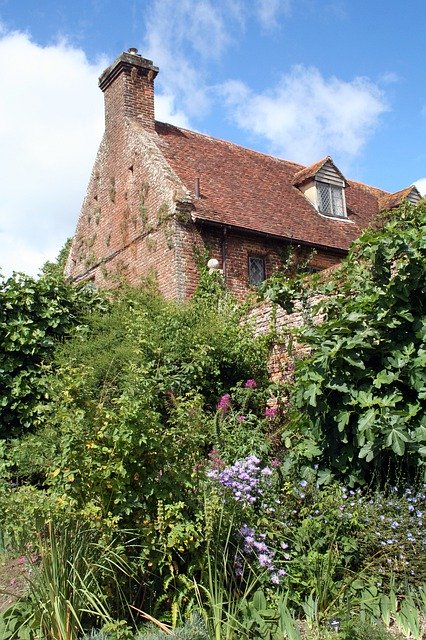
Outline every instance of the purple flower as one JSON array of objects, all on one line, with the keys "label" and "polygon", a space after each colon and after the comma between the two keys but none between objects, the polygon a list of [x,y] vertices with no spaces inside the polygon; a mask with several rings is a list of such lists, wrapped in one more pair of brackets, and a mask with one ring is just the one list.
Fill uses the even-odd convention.
[{"label": "purple flower", "polygon": [[271,566],[272,562],[270,558],[267,554],[264,553],[262,554],[263,553],[259,554],[258,559],[259,564],[261,567],[265,567],[267,568]]},{"label": "purple flower", "polygon": [[245,384],[245,388],[249,388],[253,389],[257,388],[257,382],[253,379],[248,379]]},{"label": "purple flower", "polygon": [[246,420],[246,416],[244,415],[239,415],[237,418],[238,421],[241,422]]},{"label": "purple flower", "polygon": [[266,407],[265,411],[265,415],[267,418],[272,419],[277,415],[277,408],[275,407]]},{"label": "purple flower", "polygon": [[224,414],[228,411],[231,403],[231,398],[230,394],[224,394],[220,399],[217,406],[217,410],[222,412]]},{"label": "purple flower", "polygon": [[252,505],[263,496],[265,486],[269,483],[272,472],[268,467],[260,468],[260,459],[254,455],[250,455],[244,459],[238,460],[231,466],[225,468],[218,472],[208,471],[207,476],[217,481],[223,486],[230,490],[234,499],[238,502],[240,502],[247,506]]}]

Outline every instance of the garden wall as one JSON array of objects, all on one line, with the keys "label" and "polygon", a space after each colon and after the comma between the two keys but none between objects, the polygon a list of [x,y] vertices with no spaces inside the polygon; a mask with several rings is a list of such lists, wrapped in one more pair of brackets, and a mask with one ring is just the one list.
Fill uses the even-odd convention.
[{"label": "garden wall", "polygon": [[272,380],[284,382],[290,380],[293,372],[295,359],[301,358],[309,354],[309,347],[298,342],[296,335],[298,329],[310,322],[317,324],[322,321],[323,315],[320,311],[312,317],[311,310],[324,299],[325,295],[314,295],[307,301],[296,301],[294,305],[294,311],[289,313],[275,303],[269,302],[262,303],[251,310],[249,314],[249,321],[253,326],[255,336],[271,333],[274,337],[268,365],[268,369]]}]

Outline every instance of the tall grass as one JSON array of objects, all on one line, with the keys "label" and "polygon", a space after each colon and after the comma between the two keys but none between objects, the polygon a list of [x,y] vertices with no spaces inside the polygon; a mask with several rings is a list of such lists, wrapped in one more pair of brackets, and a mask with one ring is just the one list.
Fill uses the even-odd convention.
[{"label": "tall grass", "polygon": [[[248,562],[244,561],[243,557],[239,555],[238,548],[232,541],[233,524],[232,520],[227,528],[224,542],[220,539],[223,528],[223,512],[219,518],[217,538],[208,543],[206,553],[206,565],[200,581],[195,583],[195,587],[198,605],[201,614],[204,619],[211,640],[230,640],[241,637],[241,625],[242,603],[246,602],[259,584],[259,574],[254,571]],[[240,568],[237,575],[235,569],[235,560],[238,554]]]},{"label": "tall grass", "polygon": [[100,547],[95,541],[93,532],[79,523],[71,523],[60,527],[49,521],[44,532],[34,541],[31,549],[30,568],[28,576],[28,596],[14,607],[16,613],[7,616],[17,631],[16,617],[21,612],[19,627],[21,635],[25,631],[25,637],[47,640],[76,640],[83,632],[85,626],[100,626],[114,621],[105,592],[105,585],[112,582],[120,593],[119,581],[126,571],[123,562],[113,549],[113,545]]}]

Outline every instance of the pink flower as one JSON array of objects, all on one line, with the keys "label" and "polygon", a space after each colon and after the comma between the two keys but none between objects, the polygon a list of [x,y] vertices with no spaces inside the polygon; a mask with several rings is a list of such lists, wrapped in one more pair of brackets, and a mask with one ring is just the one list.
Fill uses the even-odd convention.
[{"label": "pink flower", "polygon": [[248,379],[245,384],[245,388],[249,388],[253,389],[257,388],[257,382],[253,379]]},{"label": "pink flower", "polygon": [[239,415],[237,418],[238,421],[241,422],[246,420],[246,416],[242,415]]},{"label": "pink flower", "polygon": [[221,413],[226,413],[228,410],[230,406],[231,402],[231,398],[230,394],[224,394],[220,399],[217,406],[217,410],[223,412]]},{"label": "pink flower", "polygon": [[212,464],[212,468],[215,469],[222,469],[225,465],[224,461],[221,459],[219,451],[217,449],[213,448],[208,455],[209,458]]},{"label": "pink flower", "polygon": [[272,419],[277,415],[277,408],[275,407],[266,407],[265,411],[265,415],[267,418]]}]

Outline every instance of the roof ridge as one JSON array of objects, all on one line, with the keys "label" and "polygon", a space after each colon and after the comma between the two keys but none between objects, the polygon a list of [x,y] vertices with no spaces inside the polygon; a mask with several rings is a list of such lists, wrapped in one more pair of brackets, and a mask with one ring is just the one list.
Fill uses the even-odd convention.
[{"label": "roof ridge", "polygon": [[393,193],[375,186],[367,184],[367,183],[356,180],[350,178],[346,180],[351,184],[357,185],[368,190],[373,190],[377,192],[379,192],[385,195],[390,195]]},{"label": "roof ridge", "polygon": [[298,171],[305,168],[305,165],[289,160],[275,156],[269,153],[258,151],[233,142],[204,133],[192,130],[187,128],[156,120],[154,123],[168,127],[172,127],[180,131],[185,132],[208,139],[215,142],[219,142],[228,146],[237,148],[259,156],[268,158],[272,160],[294,166],[296,171]]}]

